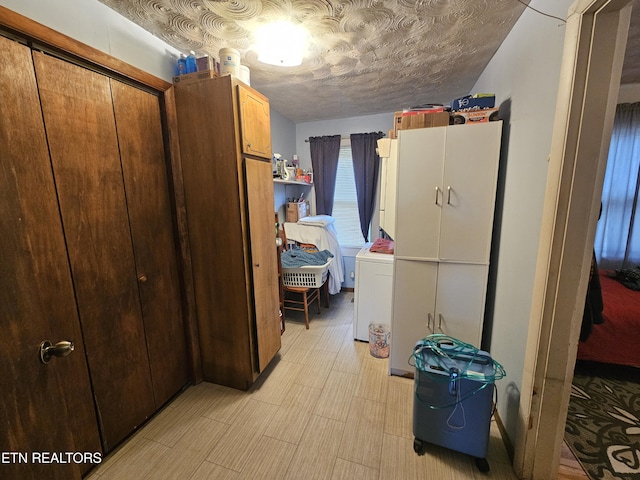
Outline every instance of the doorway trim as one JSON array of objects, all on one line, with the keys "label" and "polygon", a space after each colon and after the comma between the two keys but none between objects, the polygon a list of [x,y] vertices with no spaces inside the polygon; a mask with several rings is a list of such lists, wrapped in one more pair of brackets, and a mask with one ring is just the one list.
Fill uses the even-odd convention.
[{"label": "doorway trim", "polygon": [[586,294],[603,181],[617,99],[631,12],[630,0],[576,0],[569,9],[550,157],[525,361],[520,408],[520,429],[516,434],[514,468],[520,479],[543,479],[556,478],[559,464],[585,298]]}]

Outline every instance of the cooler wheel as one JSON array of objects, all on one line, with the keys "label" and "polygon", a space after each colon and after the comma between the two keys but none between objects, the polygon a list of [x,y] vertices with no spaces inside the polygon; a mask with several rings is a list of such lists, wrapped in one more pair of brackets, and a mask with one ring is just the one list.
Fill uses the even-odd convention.
[{"label": "cooler wheel", "polygon": [[425,451],[425,446],[423,441],[415,437],[414,441],[413,446],[415,453],[419,455],[420,456],[424,455]]},{"label": "cooler wheel", "polygon": [[490,468],[488,461],[484,458],[477,458],[476,456],[475,461],[476,466],[480,472],[484,473],[489,472]]}]

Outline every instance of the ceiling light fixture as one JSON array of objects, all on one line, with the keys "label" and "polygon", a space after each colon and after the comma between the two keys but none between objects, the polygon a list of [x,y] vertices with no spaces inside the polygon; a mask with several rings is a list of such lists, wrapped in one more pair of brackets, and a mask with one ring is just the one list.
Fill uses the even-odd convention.
[{"label": "ceiling light fixture", "polygon": [[256,42],[256,49],[258,52],[258,61],[268,64],[280,66],[297,66],[301,64],[306,48],[308,33],[301,25],[294,25],[286,21],[282,21],[265,25],[261,27],[255,32]]}]

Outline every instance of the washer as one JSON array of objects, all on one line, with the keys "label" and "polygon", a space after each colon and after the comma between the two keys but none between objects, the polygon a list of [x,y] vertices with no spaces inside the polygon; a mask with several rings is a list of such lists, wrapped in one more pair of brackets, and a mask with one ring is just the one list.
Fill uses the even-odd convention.
[{"label": "washer", "polygon": [[381,323],[391,327],[392,309],[393,265],[394,256],[390,254],[376,253],[370,252],[371,243],[367,243],[356,256],[355,269],[354,315],[353,332],[354,339],[369,342],[368,328],[370,323]]}]

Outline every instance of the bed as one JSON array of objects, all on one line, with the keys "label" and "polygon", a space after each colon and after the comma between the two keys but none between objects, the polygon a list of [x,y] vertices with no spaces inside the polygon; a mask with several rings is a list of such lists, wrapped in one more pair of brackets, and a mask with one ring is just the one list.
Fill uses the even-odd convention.
[{"label": "bed", "polygon": [[640,291],[635,291],[627,287],[611,276],[612,272],[600,270],[599,275],[602,294],[604,324],[594,325],[587,340],[579,343],[577,359],[582,360],[593,361],[605,363],[640,367]]},{"label": "bed", "polygon": [[344,266],[342,254],[333,222],[333,218],[325,215],[319,215],[311,217],[306,217],[300,220],[296,223],[284,222],[284,228],[287,239],[306,244],[313,244],[320,250],[327,250],[333,254],[334,258],[329,267],[328,290],[330,294],[336,294],[340,292],[342,283],[344,280]]}]

